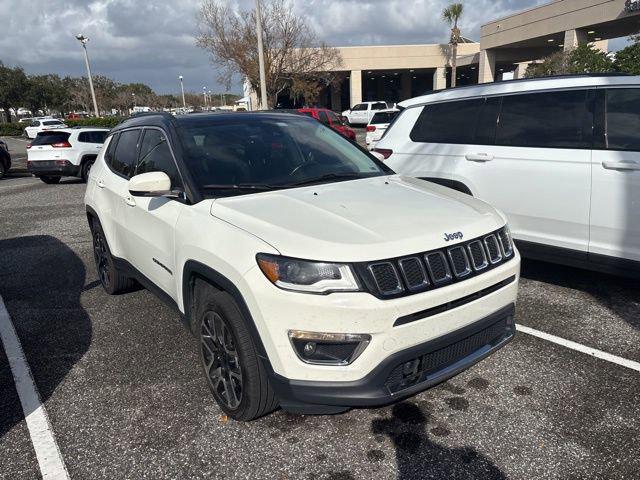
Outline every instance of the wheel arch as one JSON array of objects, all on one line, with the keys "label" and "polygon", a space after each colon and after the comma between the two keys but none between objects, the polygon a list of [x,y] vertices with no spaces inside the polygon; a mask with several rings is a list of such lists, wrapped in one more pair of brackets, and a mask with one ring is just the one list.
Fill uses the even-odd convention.
[{"label": "wheel arch", "polygon": [[252,315],[242,294],[233,282],[225,276],[212,268],[204,264],[194,260],[188,260],[183,267],[182,286],[181,284],[184,313],[186,322],[190,329],[192,334],[195,334],[194,327],[193,311],[194,307],[194,289],[196,281],[200,280],[205,282],[217,290],[228,293],[236,303],[247,323],[247,327],[250,333],[256,347],[258,355],[267,371],[273,371],[265,348]]}]

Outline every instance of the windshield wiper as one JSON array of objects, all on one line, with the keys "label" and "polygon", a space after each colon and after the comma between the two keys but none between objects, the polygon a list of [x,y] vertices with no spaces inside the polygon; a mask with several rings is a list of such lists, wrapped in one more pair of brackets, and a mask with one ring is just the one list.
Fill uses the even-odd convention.
[{"label": "windshield wiper", "polygon": [[242,183],[238,184],[211,184],[203,185],[201,188],[208,190],[234,190],[257,191],[267,191],[282,188],[278,186],[265,184],[255,184]]},{"label": "windshield wiper", "polygon": [[365,178],[371,176],[376,176],[378,173],[371,175],[359,173],[348,173],[344,174],[334,173],[328,173],[326,174],[311,178],[298,182],[287,184],[289,187],[298,186],[308,185],[326,180],[335,180],[346,179]]}]

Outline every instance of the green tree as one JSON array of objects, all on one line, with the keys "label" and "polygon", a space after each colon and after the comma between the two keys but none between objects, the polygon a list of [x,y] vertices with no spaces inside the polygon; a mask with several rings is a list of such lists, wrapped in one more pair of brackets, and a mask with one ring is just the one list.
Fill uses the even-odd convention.
[{"label": "green tree", "polygon": [[637,42],[617,52],[614,63],[617,70],[621,72],[628,73],[634,75],[640,75],[640,37],[639,35]]},{"label": "green tree", "polygon": [[7,122],[11,122],[10,108],[17,110],[21,105],[24,100],[24,94],[28,87],[28,79],[21,67],[10,68],[6,66],[0,60],[0,108],[4,110]]},{"label": "green tree", "polygon": [[582,44],[568,52],[560,51],[546,57],[540,63],[530,64],[524,76],[531,78],[536,77],[569,74],[592,73],[603,73],[615,71],[615,67],[613,62],[606,53],[599,50],[588,44]]},{"label": "green tree", "polygon": [[458,27],[458,22],[463,12],[463,4],[459,3],[452,3],[443,10],[442,14],[442,18],[451,28],[450,44],[452,48],[451,63],[452,68],[451,79],[451,87],[456,87],[457,56],[457,50],[458,44],[461,38],[461,33]]},{"label": "green tree", "polygon": [[24,104],[36,115],[38,110],[54,110],[63,113],[67,102],[67,92],[63,83],[58,75],[50,74],[45,75],[33,75],[28,77],[28,84],[24,94]]}]

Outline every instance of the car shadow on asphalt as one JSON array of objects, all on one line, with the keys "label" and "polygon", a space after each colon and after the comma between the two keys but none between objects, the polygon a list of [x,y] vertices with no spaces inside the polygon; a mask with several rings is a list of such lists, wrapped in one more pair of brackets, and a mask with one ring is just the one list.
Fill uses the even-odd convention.
[{"label": "car shadow on asphalt", "polygon": [[451,448],[440,445],[431,440],[426,430],[429,421],[428,412],[422,410],[415,404],[408,402],[403,402],[392,406],[390,418],[377,418],[372,421],[371,429],[374,434],[388,436],[393,443],[395,449],[399,480],[431,478],[444,479],[505,479],[506,477],[492,461],[471,447]]},{"label": "car shadow on asphalt", "polygon": [[[51,236],[39,235],[0,240],[0,291],[21,343],[43,403],[47,401],[69,372],[88,350],[92,336],[92,328],[90,318],[81,305],[80,296],[85,288],[85,268],[81,259],[66,244]],[[0,360],[0,439],[30,412],[23,412],[14,387],[12,374],[3,354]]]},{"label": "car shadow on asphalt", "polygon": [[584,292],[590,295],[605,307],[636,329],[640,330],[640,309],[636,306],[640,298],[640,280],[628,278],[541,261],[529,259],[523,259],[521,269],[521,276],[528,279]]}]

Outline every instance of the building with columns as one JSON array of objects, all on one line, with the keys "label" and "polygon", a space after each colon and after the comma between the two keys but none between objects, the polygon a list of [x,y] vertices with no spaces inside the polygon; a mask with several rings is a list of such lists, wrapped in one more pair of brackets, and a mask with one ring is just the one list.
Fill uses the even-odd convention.
[{"label": "building with columns", "polygon": [[[491,21],[481,27],[480,43],[465,39],[458,47],[456,84],[461,85],[498,81],[507,78],[521,78],[529,64],[561,49],[568,50],[582,43],[590,43],[606,52],[609,39],[628,36],[640,31],[640,0],[555,0],[550,2],[506,17]],[[450,85],[451,65],[451,50],[449,44],[424,44],[420,45],[398,45],[337,47],[342,57],[342,65],[337,73],[341,81],[324,89],[317,104],[340,112],[362,101],[377,100],[397,102],[435,90],[446,88]],[[298,106],[286,94],[277,100],[284,107]],[[258,105],[257,96],[252,94],[253,105]]]}]

